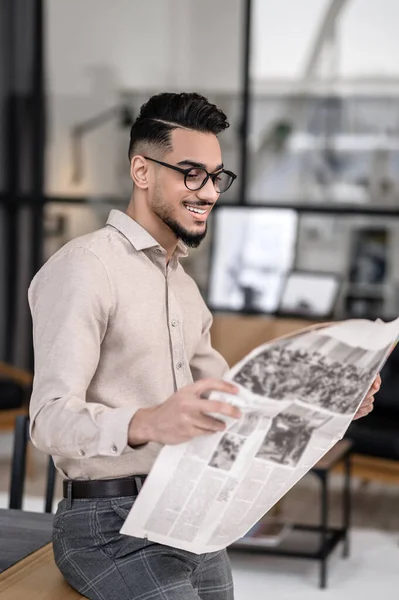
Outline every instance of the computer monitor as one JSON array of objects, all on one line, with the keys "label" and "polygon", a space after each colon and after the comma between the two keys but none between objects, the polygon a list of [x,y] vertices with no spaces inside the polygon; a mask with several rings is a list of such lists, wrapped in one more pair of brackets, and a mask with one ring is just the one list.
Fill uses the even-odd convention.
[{"label": "computer monitor", "polygon": [[263,207],[247,207],[221,206],[215,210],[213,224],[213,241],[211,257],[211,268],[208,295],[208,303],[212,310],[246,312],[274,313],[278,308],[286,275],[294,266],[298,224],[298,216],[295,210],[287,209],[278,209]]}]

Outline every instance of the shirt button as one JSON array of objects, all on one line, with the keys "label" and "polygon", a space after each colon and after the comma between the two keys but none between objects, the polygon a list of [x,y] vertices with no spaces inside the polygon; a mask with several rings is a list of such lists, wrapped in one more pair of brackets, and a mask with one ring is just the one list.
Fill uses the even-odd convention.
[{"label": "shirt button", "polygon": [[177,321],[175,318],[173,321],[172,319],[171,325],[172,323],[172,327],[176,327],[177,325]]},{"label": "shirt button", "polygon": [[117,448],[114,444],[111,448],[111,452],[114,453],[118,452],[117,451]]},{"label": "shirt button", "polygon": [[176,364],[176,368],[178,369],[181,369],[182,368],[182,364],[183,363],[179,362]]},{"label": "shirt button", "polygon": [[79,451],[79,456],[83,457],[84,455],[85,457],[85,452],[82,450]]}]

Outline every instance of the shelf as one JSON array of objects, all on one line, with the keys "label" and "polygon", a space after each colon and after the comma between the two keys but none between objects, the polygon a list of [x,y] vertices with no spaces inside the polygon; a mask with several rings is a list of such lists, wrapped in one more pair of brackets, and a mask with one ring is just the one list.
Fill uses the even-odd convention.
[{"label": "shelf", "polygon": [[346,539],[347,531],[343,528],[328,528],[326,531],[326,537],[324,545],[321,541],[322,527],[299,524],[294,524],[292,527],[292,532],[284,538],[278,546],[267,546],[260,543],[257,545],[252,543],[248,544],[238,541],[228,547],[228,551],[233,550],[266,554],[276,556],[283,556],[288,558],[292,558],[318,560],[328,557],[338,544]]}]

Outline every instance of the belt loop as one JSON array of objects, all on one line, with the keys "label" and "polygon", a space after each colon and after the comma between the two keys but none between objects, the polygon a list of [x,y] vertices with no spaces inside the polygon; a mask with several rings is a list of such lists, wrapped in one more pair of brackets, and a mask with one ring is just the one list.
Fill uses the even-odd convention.
[{"label": "belt loop", "polygon": [[67,482],[67,509],[71,509],[72,507],[72,482],[71,480]]},{"label": "belt loop", "polygon": [[139,493],[142,487],[143,483],[141,477],[137,476],[135,476],[134,479],[136,484],[137,490],[138,494]]}]

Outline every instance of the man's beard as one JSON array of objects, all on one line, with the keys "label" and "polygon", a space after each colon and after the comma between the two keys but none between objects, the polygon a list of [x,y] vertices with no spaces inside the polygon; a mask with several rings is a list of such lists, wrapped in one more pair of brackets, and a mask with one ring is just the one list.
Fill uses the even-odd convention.
[{"label": "man's beard", "polygon": [[181,240],[185,244],[189,247],[194,248],[198,247],[201,242],[205,237],[207,232],[207,224],[205,224],[205,228],[203,232],[197,234],[190,232],[184,228],[175,220],[171,217],[167,215],[163,216],[165,217],[160,217],[167,226],[173,231],[177,238]]},{"label": "man's beard", "polygon": [[156,194],[153,201],[152,208],[155,214],[172,230],[176,237],[189,247],[194,248],[198,247],[201,242],[205,237],[207,232],[207,224],[205,224],[205,228],[203,232],[199,233],[193,233],[184,228],[178,221],[174,219],[171,213],[170,207],[164,202],[159,194]]}]

